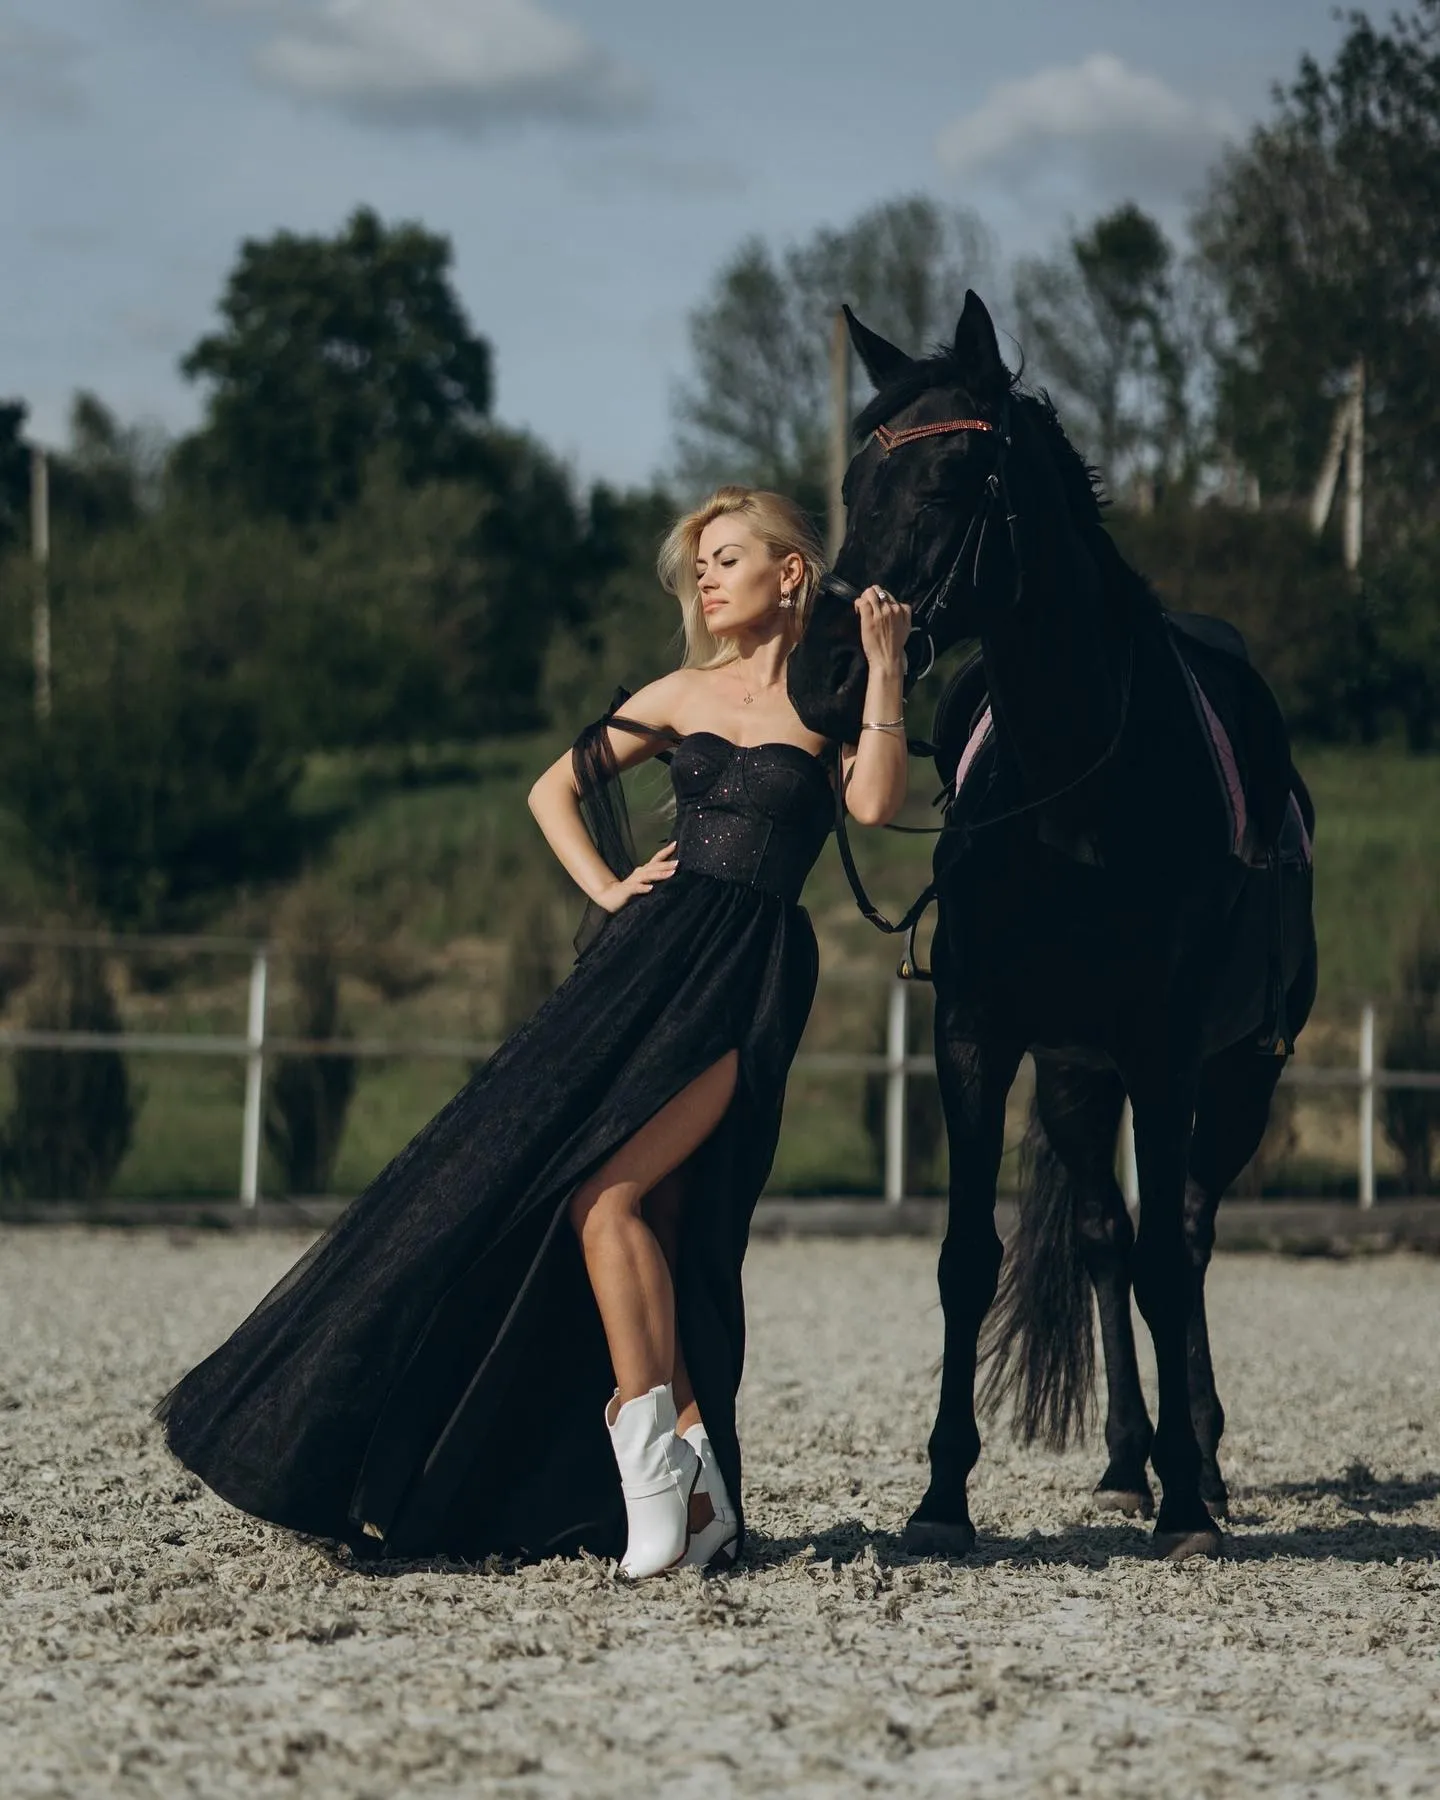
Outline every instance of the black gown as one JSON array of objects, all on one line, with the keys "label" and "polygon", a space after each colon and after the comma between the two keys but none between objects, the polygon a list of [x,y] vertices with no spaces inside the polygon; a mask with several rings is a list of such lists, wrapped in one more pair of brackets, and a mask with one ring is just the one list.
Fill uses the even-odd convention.
[{"label": "black gown", "polygon": [[618,717],[613,708],[577,740],[574,754],[588,826],[617,874],[635,865],[605,725],[666,739],[676,800],[677,872],[612,915],[591,909],[576,966],[554,994],[409,1143],[216,1351],[184,1377],[157,1409],[173,1453],[226,1501],[275,1523],[393,1557],[622,1553],[624,1506],[603,1416],[614,1382],[606,1341],[566,1208],[575,1188],[694,1077],[737,1048],[738,1086],[722,1122],[686,1164],[676,1275],[677,1326],[699,1407],[736,1507],[743,1493],[734,1407],[745,1353],[741,1269],[752,1213],[775,1156],[786,1079],[813,997],[818,965],[814,933],[797,898],[833,821],[833,789],[823,760],[782,742],[743,748],[711,732],[677,736]]}]

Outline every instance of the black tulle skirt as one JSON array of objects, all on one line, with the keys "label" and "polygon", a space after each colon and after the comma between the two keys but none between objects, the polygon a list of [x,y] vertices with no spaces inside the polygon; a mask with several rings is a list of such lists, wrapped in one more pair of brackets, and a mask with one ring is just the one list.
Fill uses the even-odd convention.
[{"label": "black tulle skirt", "polygon": [[158,1409],[173,1453],[226,1501],[278,1524],[395,1556],[622,1552],[624,1510],[602,1413],[614,1383],[602,1326],[566,1210],[575,1188],[675,1094],[734,1047],[740,1052],[737,1091],[722,1122],[686,1165],[676,1284],[678,1330],[701,1413],[736,1505],[743,1495],[734,1406],[745,1354],[741,1269],[753,1209],[774,1160],[786,1077],[814,995],[817,948],[805,911],[770,893],[684,869],[609,919],[561,987],[397,1156],[217,1350],[182,1379]]}]

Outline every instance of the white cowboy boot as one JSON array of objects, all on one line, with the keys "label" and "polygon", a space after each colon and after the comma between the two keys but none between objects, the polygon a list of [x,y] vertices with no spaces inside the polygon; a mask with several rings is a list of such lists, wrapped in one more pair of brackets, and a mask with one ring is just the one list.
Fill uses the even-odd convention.
[{"label": "white cowboy boot", "polygon": [[738,1516],[731,1502],[711,1444],[702,1422],[697,1422],[683,1434],[684,1441],[692,1447],[699,1458],[701,1470],[700,1490],[708,1494],[714,1513],[712,1520],[693,1535],[684,1559],[684,1566],[706,1567],[719,1559],[731,1564],[735,1559],[739,1523]]},{"label": "white cowboy boot", "polygon": [[657,1575],[681,1562],[689,1541],[689,1502],[700,1475],[700,1459],[690,1444],[675,1436],[676,1411],[669,1383],[620,1405],[617,1392],[605,1412],[621,1480],[627,1515],[627,1547],[621,1563],[622,1572],[635,1579]]}]

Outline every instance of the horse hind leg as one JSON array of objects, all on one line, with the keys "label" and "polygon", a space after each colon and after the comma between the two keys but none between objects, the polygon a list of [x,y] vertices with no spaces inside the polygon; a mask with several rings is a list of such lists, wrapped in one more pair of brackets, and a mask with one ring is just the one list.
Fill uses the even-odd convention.
[{"label": "horse hind leg", "polygon": [[1037,1067],[1037,1116],[1052,1156],[1064,1167],[1079,1252],[1099,1316],[1106,1383],[1105,1442],[1109,1459],[1093,1496],[1098,1509],[1149,1518],[1155,1503],[1146,1472],[1153,1434],[1140,1380],[1131,1304],[1131,1260],[1135,1235],[1115,1173],[1115,1146],[1125,1098],[1123,1083],[1114,1071],[1066,1068],[1041,1062]]},{"label": "horse hind leg", "polygon": [[1247,1043],[1230,1048],[1209,1060],[1201,1070],[1194,1129],[1190,1145],[1184,1203],[1184,1236],[1196,1283],[1187,1334],[1187,1366],[1191,1414],[1201,1455],[1200,1493],[1213,1514],[1228,1515],[1229,1493],[1219,1463],[1219,1448],[1226,1421],[1215,1379],[1205,1303],[1205,1279],[1213,1249],[1216,1217],[1222,1196],[1256,1152],[1263,1138],[1283,1060],[1260,1055]]},{"label": "horse hind leg", "polygon": [[1112,1152],[1087,1188],[1078,1221],[1086,1265],[1096,1297],[1107,1382],[1106,1446],[1109,1460],[1095,1490],[1094,1503],[1100,1509],[1148,1519],[1154,1514],[1154,1499],[1146,1471],[1154,1434],[1140,1379],[1131,1300],[1134,1229],[1113,1169],[1113,1151],[1124,1093],[1116,1080],[1121,1096],[1106,1142]]}]

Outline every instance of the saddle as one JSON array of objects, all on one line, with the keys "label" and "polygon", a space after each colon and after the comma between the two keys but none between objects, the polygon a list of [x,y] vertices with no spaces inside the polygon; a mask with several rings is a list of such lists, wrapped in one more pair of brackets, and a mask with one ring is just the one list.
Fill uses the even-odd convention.
[{"label": "saddle", "polygon": [[[1253,669],[1242,634],[1230,623],[1201,614],[1165,613],[1170,644],[1199,735],[1212,770],[1226,830],[1228,852],[1251,868],[1262,868],[1275,861],[1309,866],[1312,861],[1313,814],[1307,793],[1290,758],[1288,735],[1271,691]],[[933,732],[937,771],[952,802],[979,784],[995,727],[978,650],[956,673],[937,706]]]},{"label": "saddle", "polygon": [[1230,827],[1231,853],[1251,867],[1262,867],[1276,858],[1311,865],[1313,816],[1307,793],[1291,759],[1288,733],[1270,688],[1253,669],[1242,634],[1228,622],[1198,614],[1167,612],[1165,617],[1202,741],[1206,745]]},{"label": "saddle", "polygon": [[[1269,919],[1267,1019],[1256,1046],[1267,1054],[1288,1055],[1293,1045],[1286,1012],[1284,884],[1287,873],[1309,874],[1313,863],[1314,812],[1308,793],[1291,760],[1288,735],[1273,695],[1251,664],[1242,634],[1227,622],[1203,615],[1165,612],[1167,641],[1214,777],[1226,836],[1225,848],[1267,891],[1266,909]],[[954,675],[937,708],[933,731],[936,766],[944,785],[947,813],[973,795],[978,802],[988,785],[987,771],[993,764],[994,719],[986,688],[984,666],[978,650]],[[1049,838],[1043,817],[1036,822],[1039,835],[1079,861],[1101,860],[1092,838]]]}]

